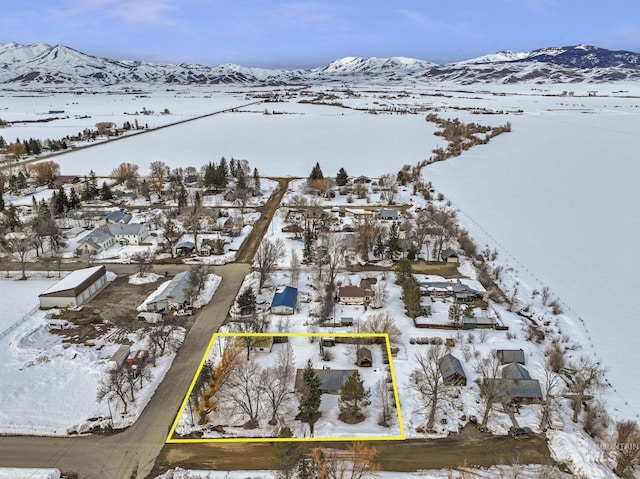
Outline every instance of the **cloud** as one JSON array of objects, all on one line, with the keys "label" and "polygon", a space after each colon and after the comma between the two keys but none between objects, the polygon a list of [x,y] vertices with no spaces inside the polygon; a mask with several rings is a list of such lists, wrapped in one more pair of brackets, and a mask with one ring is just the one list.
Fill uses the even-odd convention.
[{"label": "cloud", "polygon": [[415,10],[403,9],[399,9],[394,12],[402,17],[405,21],[414,25],[420,26],[428,24],[428,18],[422,13]]},{"label": "cloud", "polygon": [[176,14],[180,11],[179,0],[138,0],[134,1],[124,0],[74,0],[67,8],[50,8],[47,13],[51,20],[71,24],[92,23],[100,19],[113,19],[122,24],[127,25],[166,26],[178,26],[180,22]]}]

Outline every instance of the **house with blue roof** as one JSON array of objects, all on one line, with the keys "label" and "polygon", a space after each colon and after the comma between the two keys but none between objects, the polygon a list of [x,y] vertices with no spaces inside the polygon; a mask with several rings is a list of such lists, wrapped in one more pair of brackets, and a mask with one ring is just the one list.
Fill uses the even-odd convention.
[{"label": "house with blue roof", "polygon": [[278,288],[274,294],[271,304],[271,311],[273,314],[288,315],[294,314],[297,303],[298,289],[290,286],[286,286],[283,288]]}]

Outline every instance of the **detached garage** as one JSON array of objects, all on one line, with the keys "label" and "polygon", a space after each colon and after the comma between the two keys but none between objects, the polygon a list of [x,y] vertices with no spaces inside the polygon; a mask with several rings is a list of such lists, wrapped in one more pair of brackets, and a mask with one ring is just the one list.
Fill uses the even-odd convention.
[{"label": "detached garage", "polygon": [[104,266],[98,266],[74,271],[44,292],[39,295],[40,309],[76,307],[81,305],[87,301],[106,285],[106,270]]}]

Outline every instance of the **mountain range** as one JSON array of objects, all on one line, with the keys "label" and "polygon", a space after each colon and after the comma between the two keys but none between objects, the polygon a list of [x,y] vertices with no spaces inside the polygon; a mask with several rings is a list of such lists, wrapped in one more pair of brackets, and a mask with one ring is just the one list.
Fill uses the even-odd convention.
[{"label": "mountain range", "polygon": [[454,63],[438,64],[423,60],[402,57],[380,58],[344,57],[319,68],[290,70],[252,68],[229,64],[211,67],[199,64],[165,64],[142,61],[115,60],[93,56],[62,45],[53,46],[43,43],[27,45],[8,43],[0,45],[0,84],[7,86],[102,86],[148,84],[163,85],[193,85],[236,84],[277,85],[329,82],[429,83],[447,81],[461,84],[482,83],[508,84],[525,82],[532,83],[601,83],[613,81],[640,80],[640,54],[627,51],[614,51],[587,45],[545,48],[529,52],[504,51]]}]

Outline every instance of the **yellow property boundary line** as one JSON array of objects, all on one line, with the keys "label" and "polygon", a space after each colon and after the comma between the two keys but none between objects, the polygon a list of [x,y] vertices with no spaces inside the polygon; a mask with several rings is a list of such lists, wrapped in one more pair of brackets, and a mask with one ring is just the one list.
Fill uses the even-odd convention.
[{"label": "yellow property boundary line", "polygon": [[[389,339],[387,333],[273,333],[215,333],[212,337],[205,352],[166,439],[166,443],[235,443],[258,442],[307,442],[330,441],[396,441],[406,439],[399,398]],[[333,337],[384,338],[387,352],[397,414],[397,418],[400,434],[396,436],[366,436],[344,437],[315,437],[293,438],[261,437],[226,438],[183,438],[179,439],[173,438],[174,433],[180,419],[184,412],[198,377],[207,359],[216,339],[220,337],[250,337],[256,337]]]}]

